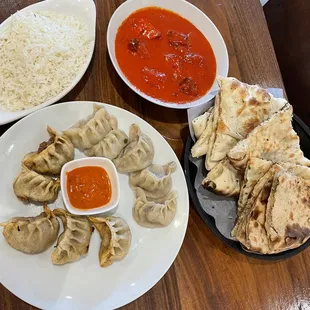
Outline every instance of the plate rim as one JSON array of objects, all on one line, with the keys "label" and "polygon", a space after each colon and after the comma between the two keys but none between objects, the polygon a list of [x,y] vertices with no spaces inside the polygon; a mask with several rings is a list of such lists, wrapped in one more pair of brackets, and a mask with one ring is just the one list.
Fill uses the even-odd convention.
[{"label": "plate rim", "polygon": [[[238,252],[248,257],[258,259],[256,260],[274,261],[287,259],[296,255],[305,250],[310,244],[310,239],[305,243],[297,248],[285,251],[280,253],[274,254],[258,254],[251,252],[246,251],[242,248],[240,243],[237,241],[231,240],[222,235],[215,225],[213,217],[205,212],[202,207],[197,196],[195,188],[189,172],[191,168],[197,169],[194,164],[190,162],[189,157],[190,152],[192,147],[194,143],[191,136],[189,135],[186,141],[183,163],[186,180],[190,196],[194,206],[199,215],[208,227],[215,235],[219,239],[226,245]],[[293,117],[293,125],[295,121],[310,139],[310,129],[294,112]]]},{"label": "plate rim", "polygon": [[[165,275],[171,267],[175,261],[179,253],[184,241],[185,236],[187,231],[189,218],[189,193],[186,179],[184,171],[182,165],[181,160],[177,156],[173,149],[159,131],[145,120],[139,116],[127,110],[117,106],[111,104],[95,101],[78,100],[72,101],[64,102],[48,106],[43,109],[40,109],[20,119],[3,133],[0,138],[0,144],[6,136],[10,130],[16,126],[19,126],[20,123],[27,122],[27,119],[38,113],[42,112],[44,110],[57,108],[58,106],[74,104],[78,102],[80,103],[84,103],[93,105],[94,104],[111,107],[134,116],[138,118],[144,123],[151,127],[161,136],[164,142],[170,148],[178,162],[180,167],[181,173],[184,179],[184,183],[186,187],[186,198],[185,205],[187,206],[186,211],[186,219],[184,219],[184,229],[179,243],[178,248],[173,258],[166,268],[164,268],[159,277],[155,277],[158,278],[150,284],[147,285],[138,293],[130,295],[130,297],[127,301],[123,303],[117,304],[116,308],[124,306],[134,301],[139,298],[145,294],[155,286]],[[1,284],[11,293],[18,298],[22,300],[29,305],[31,305],[40,308],[40,305],[36,303],[31,303],[23,298],[14,293],[10,288],[0,281]]]}]

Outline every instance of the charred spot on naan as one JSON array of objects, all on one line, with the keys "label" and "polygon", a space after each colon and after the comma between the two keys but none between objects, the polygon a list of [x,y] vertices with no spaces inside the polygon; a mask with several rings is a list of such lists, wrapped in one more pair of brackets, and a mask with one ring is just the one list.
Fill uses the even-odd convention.
[{"label": "charred spot on naan", "polygon": [[285,232],[286,238],[293,239],[301,242],[306,239],[310,237],[310,229],[306,227],[301,227],[299,223],[295,223],[293,224],[288,224],[286,227]]}]

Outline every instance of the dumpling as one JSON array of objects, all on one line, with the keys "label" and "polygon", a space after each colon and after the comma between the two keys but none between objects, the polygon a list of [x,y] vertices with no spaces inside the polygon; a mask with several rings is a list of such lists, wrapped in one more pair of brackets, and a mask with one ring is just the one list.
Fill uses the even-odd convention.
[{"label": "dumpling", "polygon": [[60,183],[59,179],[54,179],[50,177],[41,175],[36,172],[29,169],[24,165],[22,165],[22,169],[20,173],[15,180],[13,184],[14,193],[19,199],[27,201],[42,202],[51,202],[57,199],[58,193],[60,189]]},{"label": "dumpling", "polygon": [[150,138],[146,135],[142,133],[138,125],[132,124],[130,128],[129,135],[129,144],[123,149],[118,157],[114,159],[114,163],[117,169],[120,173],[128,173],[138,171],[143,169],[147,167],[152,163],[154,156],[154,147],[152,142]]},{"label": "dumpling", "polygon": [[102,240],[100,246],[99,257],[100,267],[106,267],[110,265],[115,261],[123,259],[127,254],[130,248],[131,240],[131,232],[129,227],[126,222],[122,219],[118,217],[111,216],[106,218],[94,217],[90,217],[91,222],[92,222],[98,231]]},{"label": "dumpling", "polygon": [[46,206],[44,206],[44,211],[39,215],[35,217],[16,217],[9,220],[8,222],[0,224],[0,226],[4,226],[3,235],[8,244],[15,249],[24,253],[29,254],[35,254],[43,252],[49,248],[56,240],[58,235],[59,229],[59,223],[57,219],[51,210]]},{"label": "dumpling", "polygon": [[107,158],[111,160],[115,159],[120,153],[125,146],[127,145],[128,141],[128,137],[124,131],[117,129],[115,129],[110,131],[104,139],[89,149],[86,149],[84,152],[86,156],[90,156],[103,157]]},{"label": "dumpling", "polygon": [[69,138],[63,135],[58,135],[57,132],[48,126],[47,130],[51,138],[46,142],[42,142],[36,152],[32,152],[26,155],[22,162],[26,166],[30,169],[35,171],[39,173],[55,174],[59,174],[63,165],[68,162],[74,159],[74,147]]},{"label": "dumpling", "polygon": [[177,196],[175,192],[171,192],[166,196],[162,198],[152,201],[147,200],[146,196],[144,192],[141,188],[137,188],[137,198],[133,210],[133,216],[136,222],[141,226],[151,228],[162,227],[167,226],[171,223],[175,216],[176,212],[177,201]]},{"label": "dumpling", "polygon": [[138,186],[144,190],[146,197],[151,198],[160,198],[167,195],[171,191],[172,185],[172,181],[171,174],[176,170],[176,166],[175,162],[171,162],[166,165],[159,165],[153,164],[146,168],[141,171],[131,173],[129,176],[129,184],[131,188],[135,190]]},{"label": "dumpling", "polygon": [[70,128],[62,132],[71,140],[71,141],[75,147],[82,151],[91,148],[104,138],[112,129],[116,129],[118,125],[117,120],[114,116],[110,116],[108,112],[103,108],[94,104],[94,109],[93,113],[89,118],[85,120],[81,120]]},{"label": "dumpling", "polygon": [[62,265],[71,262],[79,260],[82,255],[86,255],[88,253],[89,245],[93,229],[90,222],[86,216],[81,216],[73,215],[69,213],[63,209],[54,209],[54,214],[60,217],[63,223],[64,231],[60,235],[57,241],[56,247],[52,254],[52,263],[56,265]]}]

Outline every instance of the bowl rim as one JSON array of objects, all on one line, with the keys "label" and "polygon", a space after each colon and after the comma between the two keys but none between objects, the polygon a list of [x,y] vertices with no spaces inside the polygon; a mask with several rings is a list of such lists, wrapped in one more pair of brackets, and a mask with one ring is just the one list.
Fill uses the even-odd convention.
[{"label": "bowl rim", "polygon": [[[114,164],[110,159],[102,157],[82,157],[84,158],[75,159],[66,163],[61,169],[60,178],[60,182],[62,197],[65,206],[67,210],[71,213],[75,215],[91,215],[102,214],[107,213],[113,210],[118,206],[120,198],[120,192],[119,177],[116,168]],[[66,183],[67,178],[65,174],[68,170],[70,171],[75,169],[78,167],[70,169],[70,165],[78,162],[82,163],[81,167],[88,166],[90,162],[95,161],[99,164],[93,166],[97,166],[103,168],[110,166],[113,172],[113,178],[115,178],[116,188],[116,196],[112,204],[108,208],[104,205],[93,209],[78,209],[73,207],[70,202],[67,194]],[[109,177],[111,180],[111,176],[109,173]],[[111,198],[110,203],[112,199],[112,196]]]},{"label": "bowl rim", "polygon": [[[216,85],[216,76],[218,75],[217,71],[215,77],[214,82],[210,89],[206,94],[199,98],[193,101],[185,103],[175,103],[167,102],[157,99],[146,94],[139,89],[131,83],[123,73],[118,64],[115,55],[112,54],[111,47],[112,44],[116,44],[114,39],[113,42],[110,42],[111,32],[111,28],[114,22],[116,16],[119,12],[125,8],[129,6],[134,2],[139,0],[128,0],[123,3],[115,10],[110,19],[107,29],[107,35],[106,37],[109,56],[114,68],[123,82],[137,94],[148,101],[153,103],[167,108],[180,109],[187,109],[199,106],[209,101],[214,98],[217,92],[218,88]],[[209,23],[218,37],[219,40],[225,55],[224,63],[225,62],[224,74],[221,74],[221,76],[226,77],[228,76],[229,66],[229,57],[227,47],[223,38],[220,32],[216,26],[212,21],[205,13],[195,6],[185,0],[168,0],[177,2],[182,3],[187,6],[196,11],[203,16]],[[157,7],[170,10],[158,4],[146,4],[133,11],[122,20],[122,22],[131,14],[136,11],[144,8],[151,7]],[[186,19],[193,24],[192,20],[172,10],[171,11],[181,16]],[[205,36],[211,46],[214,52],[214,49],[208,38]],[[118,29],[121,24],[120,22],[117,28]],[[201,30],[194,25],[200,32]]]}]

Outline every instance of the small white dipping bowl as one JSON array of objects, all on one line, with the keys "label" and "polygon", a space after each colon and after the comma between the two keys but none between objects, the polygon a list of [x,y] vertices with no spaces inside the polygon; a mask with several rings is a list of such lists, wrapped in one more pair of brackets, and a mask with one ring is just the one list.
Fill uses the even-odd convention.
[{"label": "small white dipping bowl", "polygon": [[[116,168],[111,160],[106,158],[94,157],[85,158],[74,160],[67,163],[62,167],[61,174],[61,188],[63,200],[66,207],[69,212],[73,214],[80,215],[88,215],[101,214],[106,213],[115,209],[118,205],[120,197],[119,179]],[[108,204],[94,209],[78,209],[73,207],[70,202],[67,191],[67,173],[77,168],[84,167],[86,166],[95,166],[100,167],[105,169],[110,179],[112,190],[112,196]]]},{"label": "small white dipping bowl", "polygon": [[147,95],[134,86],[126,77],[121,70],[116,59],[115,52],[115,40],[118,28],[127,17],[135,11],[144,8],[152,6],[158,7],[172,11],[178,14],[192,23],[208,40],[213,50],[216,60],[217,69],[216,72],[216,76],[227,77],[229,65],[229,62],[227,50],[225,43],[219,31],[210,19],[201,11],[195,6],[184,0],[127,0],[115,11],[110,20],[107,32],[107,45],[109,54],[113,65],[119,75],[126,84],[134,91],[142,97],[151,102],[166,107],[178,109],[186,109],[200,105],[212,99],[219,88],[215,80],[210,90],[202,97],[188,103],[180,104],[162,101]]}]

